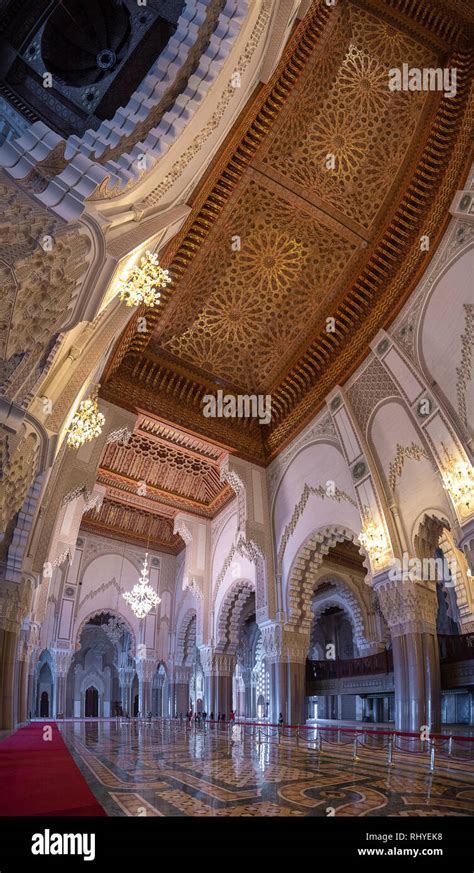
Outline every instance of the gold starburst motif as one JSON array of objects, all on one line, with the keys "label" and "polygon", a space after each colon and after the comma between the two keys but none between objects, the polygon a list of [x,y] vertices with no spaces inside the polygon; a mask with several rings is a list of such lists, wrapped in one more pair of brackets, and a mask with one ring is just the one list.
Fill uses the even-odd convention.
[{"label": "gold starburst motif", "polygon": [[240,259],[246,282],[248,282],[250,287],[258,287],[262,290],[275,290],[282,286],[289,287],[297,278],[301,272],[304,249],[302,242],[287,236],[279,230],[265,229],[258,233],[254,234],[243,247]]},{"label": "gold starburst motif", "polygon": [[421,54],[426,56],[427,52],[413,40],[406,36],[399,30],[392,26],[371,15],[358,15],[357,12],[352,11],[352,19],[355,25],[355,32],[360,32],[363,36],[364,41],[371,54],[377,55],[387,66],[397,65],[406,57],[411,57],[414,64]]},{"label": "gold starburst motif", "polygon": [[389,103],[390,93],[387,84],[387,72],[383,65],[376,59],[361,51],[351,51],[343,62],[338,81],[338,87],[340,95],[356,106],[359,112],[377,115],[384,113]]},{"label": "gold starburst motif", "polygon": [[334,155],[335,161],[334,173],[350,177],[365,158],[367,147],[364,126],[360,119],[350,119],[343,109],[334,109],[330,108],[327,113],[319,118],[312,131],[311,142],[316,154],[321,162],[325,161],[329,155]]},{"label": "gold starburst motif", "polygon": [[202,326],[208,328],[216,339],[235,344],[245,344],[252,334],[257,338],[265,325],[265,313],[262,305],[262,301],[250,293],[248,288],[238,288],[230,287],[219,291],[211,297],[205,317],[201,317],[198,321],[198,327],[204,322]]},{"label": "gold starburst motif", "polygon": [[192,326],[194,328],[174,338],[166,344],[166,348],[174,354],[187,360],[206,373],[218,372],[221,377],[231,380],[234,373],[235,350],[224,342],[215,341],[213,336],[207,335],[203,327]]}]

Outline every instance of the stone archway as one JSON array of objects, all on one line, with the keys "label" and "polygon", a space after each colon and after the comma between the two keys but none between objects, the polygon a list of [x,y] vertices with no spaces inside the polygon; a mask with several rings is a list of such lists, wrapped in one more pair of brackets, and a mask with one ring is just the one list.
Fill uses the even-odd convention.
[{"label": "stone archway", "polygon": [[294,559],[289,576],[286,592],[287,622],[288,629],[309,633],[313,621],[312,604],[313,594],[319,566],[332,547],[345,540],[356,544],[363,559],[363,564],[368,573],[370,573],[368,558],[359,544],[357,535],[348,528],[334,525],[321,528],[310,536],[300,547]]},{"label": "stone archway", "polygon": [[465,556],[455,544],[451,526],[446,517],[436,510],[428,510],[417,521],[414,526],[413,541],[416,557],[433,565],[437,578],[438,598],[440,594],[440,587],[444,589],[444,595],[449,602],[447,605],[454,623],[458,625],[458,630],[453,633],[464,633],[474,631],[474,593],[469,582],[468,567]]},{"label": "stone archway", "polygon": [[239,637],[240,623],[243,611],[250,597],[255,594],[255,584],[246,578],[234,582],[225,594],[219,610],[216,626],[216,635],[217,639],[216,650],[220,652],[225,652],[235,655],[239,644]]},{"label": "stone archway", "polygon": [[195,656],[197,629],[197,616],[195,608],[189,608],[186,612],[180,624],[177,635],[176,650],[176,664],[190,666],[194,663]]},{"label": "stone archway", "polygon": [[337,605],[344,609],[352,626],[354,641],[360,654],[367,654],[382,645],[382,639],[377,637],[374,633],[374,618],[375,600],[369,588],[364,596],[357,588],[356,583],[340,576],[334,572],[328,572],[318,578],[313,589],[312,610],[315,617],[328,606]]}]

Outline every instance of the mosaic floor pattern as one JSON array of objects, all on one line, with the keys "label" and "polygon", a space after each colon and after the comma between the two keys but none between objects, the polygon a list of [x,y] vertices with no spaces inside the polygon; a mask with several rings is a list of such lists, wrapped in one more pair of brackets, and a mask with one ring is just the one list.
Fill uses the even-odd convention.
[{"label": "mosaic floor pattern", "polygon": [[386,752],[362,747],[357,762],[352,759],[352,745],[338,746],[323,745],[323,754],[303,744],[258,742],[255,736],[229,736],[226,730],[211,729],[187,731],[183,726],[171,727],[165,723],[150,725],[131,723],[120,725],[113,721],[98,723],[66,723],[61,726],[62,735],[90,787],[108,814],[127,816],[351,816],[474,816],[474,763],[439,757],[434,774],[430,772],[428,757],[395,752],[393,766],[388,766]]}]

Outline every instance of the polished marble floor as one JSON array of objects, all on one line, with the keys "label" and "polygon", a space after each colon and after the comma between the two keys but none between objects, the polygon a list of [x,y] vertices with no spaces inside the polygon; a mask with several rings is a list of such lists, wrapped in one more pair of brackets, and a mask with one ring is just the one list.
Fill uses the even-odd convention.
[{"label": "polished marble floor", "polygon": [[393,766],[387,765],[387,750],[374,748],[370,745],[358,747],[358,760],[353,761],[353,746],[349,736],[342,735],[343,745],[331,745],[324,741],[322,753],[312,746],[274,736],[267,738],[236,729],[232,734],[216,727],[188,730],[182,725],[170,723],[140,724],[132,722],[121,725],[113,721],[66,723],[59,729],[95,796],[110,815],[135,816],[418,816],[472,816],[474,812],[474,762],[439,756],[434,773],[430,772],[428,756],[395,751]]}]

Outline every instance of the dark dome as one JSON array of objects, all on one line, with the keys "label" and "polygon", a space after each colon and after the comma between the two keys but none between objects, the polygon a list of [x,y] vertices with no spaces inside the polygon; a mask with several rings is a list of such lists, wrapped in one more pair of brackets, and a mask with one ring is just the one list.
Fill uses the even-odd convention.
[{"label": "dark dome", "polygon": [[125,53],[131,32],[129,14],[121,0],[89,0],[86,4],[81,0],[64,0],[56,8],[47,21],[42,38],[42,57],[47,70],[58,77],[66,84],[77,87],[94,84],[111,71],[122,58]]}]

